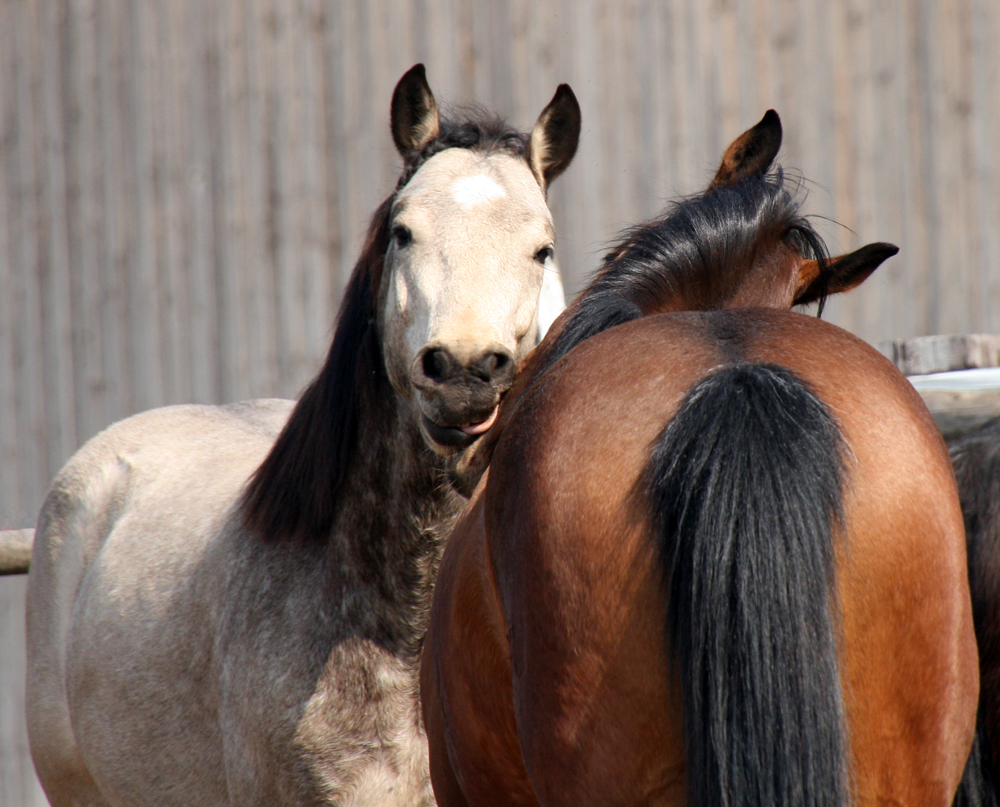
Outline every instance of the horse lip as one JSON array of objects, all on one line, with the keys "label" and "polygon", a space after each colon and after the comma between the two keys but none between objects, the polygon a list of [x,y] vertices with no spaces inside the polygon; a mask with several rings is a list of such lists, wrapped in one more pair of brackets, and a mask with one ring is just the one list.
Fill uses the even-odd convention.
[{"label": "horse lip", "polygon": [[476,434],[468,434],[460,427],[450,427],[442,426],[429,419],[426,415],[421,414],[423,426],[428,435],[437,443],[444,446],[456,448],[464,448],[468,446],[482,435]]},{"label": "horse lip", "polygon": [[481,435],[488,431],[493,425],[497,418],[499,410],[499,403],[492,411],[488,417],[479,423],[470,424],[460,428],[464,433],[477,436]]}]

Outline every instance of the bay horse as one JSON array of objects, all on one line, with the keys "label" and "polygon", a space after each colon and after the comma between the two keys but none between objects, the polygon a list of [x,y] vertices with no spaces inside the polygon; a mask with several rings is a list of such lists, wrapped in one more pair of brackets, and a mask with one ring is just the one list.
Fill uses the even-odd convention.
[{"label": "bay horse", "polygon": [[943,440],[917,394],[890,362],[865,343],[833,325],[787,309],[857,285],[896,248],[877,244],[829,261],[779,170],[768,172],[781,139],[777,115],[770,114],[729,148],[709,190],[672,206],[662,218],[630,232],[528,360],[503,404],[496,428],[465,467],[468,485],[491,460],[445,547],[422,662],[421,691],[435,794],[440,805],[689,805],[693,807],[832,805],[950,805],[973,737],[978,683],[958,496]]},{"label": "bay horse", "polygon": [[421,64],[403,75],[391,99],[391,133],[404,165],[395,191],[375,211],[363,250],[349,281],[326,364],[297,402],[265,400],[222,406],[173,406],[132,416],[92,439],[60,470],[40,513],[29,580],[27,714],[31,753],[52,805],[425,805],[433,802],[418,701],[418,659],[443,538],[464,501],[446,482],[459,453],[487,432],[516,366],[540,338],[539,299],[561,296],[545,188],[569,165],[578,144],[581,113],[571,89],[562,84],[528,136],[477,110],[441,117]]}]

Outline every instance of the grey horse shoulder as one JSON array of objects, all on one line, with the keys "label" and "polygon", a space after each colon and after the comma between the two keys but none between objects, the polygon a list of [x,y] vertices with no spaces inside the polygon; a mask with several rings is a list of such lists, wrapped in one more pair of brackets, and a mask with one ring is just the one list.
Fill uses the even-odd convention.
[{"label": "grey horse shoulder", "polygon": [[234,440],[244,443],[257,442],[269,444],[276,438],[294,406],[294,402],[280,399],[261,399],[225,405],[185,404],[162,407],[141,412],[114,423],[91,439],[72,457],[63,470],[72,473],[96,463],[102,463],[142,451],[155,452],[181,447],[194,451],[214,444],[230,443]]},{"label": "grey horse shoulder", "polygon": [[169,406],[149,410],[118,421],[88,441],[63,467],[53,482],[40,515],[40,537],[53,530],[64,535],[72,522],[90,522],[89,514],[101,513],[104,519],[127,508],[127,503],[139,496],[156,498],[159,507],[171,507],[171,491],[190,491],[192,480],[202,480],[192,489],[216,501],[221,509],[226,507],[266,455],[295,404],[291,400],[266,399],[219,406],[193,404]]}]

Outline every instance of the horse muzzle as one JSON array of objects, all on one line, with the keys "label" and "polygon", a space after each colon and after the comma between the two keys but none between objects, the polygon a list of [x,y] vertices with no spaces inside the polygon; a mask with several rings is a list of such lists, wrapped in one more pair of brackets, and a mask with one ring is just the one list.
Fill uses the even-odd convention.
[{"label": "horse muzzle", "polygon": [[488,431],[496,420],[500,400],[513,381],[516,364],[511,352],[500,346],[493,346],[465,361],[445,346],[429,345],[419,353],[411,369],[411,382],[417,390],[422,429],[435,449],[465,449]]}]

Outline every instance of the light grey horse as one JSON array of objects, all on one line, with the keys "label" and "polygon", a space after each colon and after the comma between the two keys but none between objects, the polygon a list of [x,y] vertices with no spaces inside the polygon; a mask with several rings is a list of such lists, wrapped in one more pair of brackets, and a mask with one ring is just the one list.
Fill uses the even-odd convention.
[{"label": "light grey horse", "polygon": [[528,137],[478,113],[455,120],[441,119],[420,64],[403,76],[392,98],[392,135],[405,164],[396,192],[375,212],[365,247],[347,288],[327,364],[297,403],[272,399],[225,406],[176,406],[143,413],[116,424],[87,443],[59,473],[41,511],[32,560],[28,599],[28,723],[33,759],[53,805],[414,805],[431,803],[426,746],[417,700],[416,668],[443,536],[463,501],[448,484],[448,473],[461,452],[487,431],[518,363],[539,339],[539,296],[561,297],[545,190],[576,153],[580,110],[569,87],[561,86]]}]

